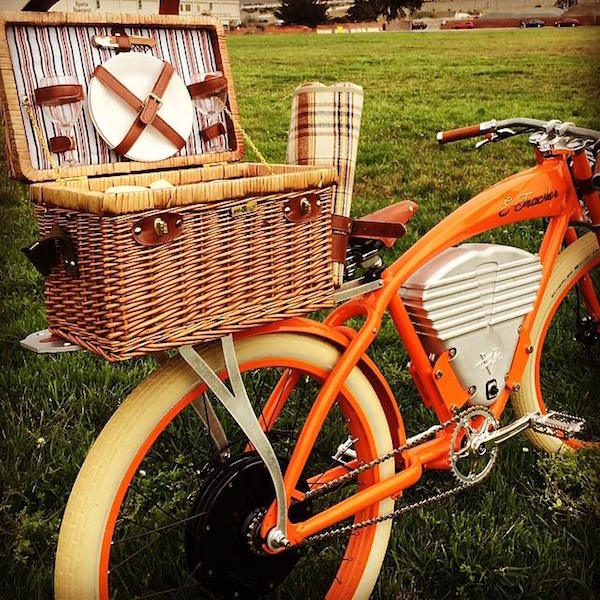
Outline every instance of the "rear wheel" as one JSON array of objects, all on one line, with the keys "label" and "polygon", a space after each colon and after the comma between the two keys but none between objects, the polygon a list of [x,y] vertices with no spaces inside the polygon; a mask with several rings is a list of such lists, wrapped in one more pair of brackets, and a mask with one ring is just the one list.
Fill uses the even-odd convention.
[{"label": "rear wheel", "polygon": [[[72,491],[62,523],[56,560],[55,589],[57,600],[133,598],[254,598],[267,596],[294,599],[301,589],[303,597],[342,600],[368,598],[378,577],[392,526],[390,520],[338,539],[331,546],[317,545],[273,555],[257,553],[252,541],[260,530],[261,515],[274,499],[272,484],[260,459],[251,451],[231,418],[210,398],[228,436],[227,456],[216,451],[212,439],[197,417],[207,389],[182,359],[174,359],[145,380],[117,410],[91,449]],[[290,396],[283,398],[281,412],[274,423],[268,423],[268,435],[284,470],[300,429],[324,378],[339,358],[339,350],[320,340],[295,334],[257,336],[236,342],[236,352],[246,389],[258,415],[277,382],[295,369],[303,374]],[[310,488],[322,473],[335,466],[330,458],[340,444],[352,435],[358,460],[366,462],[391,450],[392,442],[385,416],[374,390],[360,370],[355,368],[331,411],[310,456],[299,487]],[[393,459],[363,474],[358,481],[327,497],[328,503],[342,499],[357,489],[394,474]],[[301,520],[326,507],[316,498],[311,504],[294,506],[289,519]],[[391,512],[394,503],[390,498],[360,512],[357,521]],[[216,373],[225,370],[220,347],[214,345],[202,355]]]},{"label": "rear wheel", "polygon": [[533,443],[541,449],[551,452],[557,452],[579,448],[591,444],[596,446],[600,438],[600,396],[598,392],[598,375],[600,371],[600,323],[588,314],[580,287],[585,277],[593,285],[596,295],[600,300],[600,252],[596,235],[589,233],[566,248],[559,257],[549,283],[531,333],[531,341],[534,350],[525,370],[519,391],[512,394],[511,398],[516,414],[520,416],[538,410],[544,414],[551,409],[584,418],[586,422],[586,432],[584,440],[569,440],[564,442],[557,438],[529,431],[527,433]]}]

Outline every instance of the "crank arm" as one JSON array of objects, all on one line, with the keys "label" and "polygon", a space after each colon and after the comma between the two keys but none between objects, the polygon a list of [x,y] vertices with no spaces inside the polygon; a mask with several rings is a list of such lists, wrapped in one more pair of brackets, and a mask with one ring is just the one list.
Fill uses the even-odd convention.
[{"label": "crank arm", "polygon": [[540,416],[540,412],[534,412],[524,416],[509,424],[498,429],[480,434],[473,441],[473,446],[476,450],[484,446],[489,447],[497,446],[511,438],[521,433],[531,427],[532,419]]}]

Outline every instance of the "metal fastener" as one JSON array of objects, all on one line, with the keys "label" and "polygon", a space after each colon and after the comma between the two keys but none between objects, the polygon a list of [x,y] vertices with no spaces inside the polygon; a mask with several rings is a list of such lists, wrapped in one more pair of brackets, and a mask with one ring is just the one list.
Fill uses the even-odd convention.
[{"label": "metal fastener", "polygon": [[300,211],[302,214],[306,214],[310,213],[311,209],[311,205],[308,199],[303,197],[300,201]]},{"label": "metal fastener", "polygon": [[531,354],[533,351],[533,347],[532,345],[528,345],[526,348],[526,352],[527,354]]},{"label": "metal fastener", "polygon": [[454,358],[456,356],[457,352],[456,348],[453,347],[449,349],[448,353],[450,358]]},{"label": "metal fastener", "polygon": [[168,234],[168,225],[166,221],[159,217],[157,217],[154,221],[154,227],[155,233],[159,236]]},{"label": "metal fastener", "polygon": [[139,235],[142,231],[142,228],[139,226],[138,226],[134,228],[134,233]]},{"label": "metal fastener", "polygon": [[477,387],[475,386],[471,386],[468,388],[468,392],[469,396],[473,396],[476,392],[477,391]]},{"label": "metal fastener", "polygon": [[439,380],[440,379],[443,377],[443,373],[441,369],[438,369],[435,373],[435,378]]},{"label": "metal fastener", "polygon": [[517,392],[519,391],[521,386],[519,385],[521,384],[515,384],[512,389],[513,389],[513,391]]}]

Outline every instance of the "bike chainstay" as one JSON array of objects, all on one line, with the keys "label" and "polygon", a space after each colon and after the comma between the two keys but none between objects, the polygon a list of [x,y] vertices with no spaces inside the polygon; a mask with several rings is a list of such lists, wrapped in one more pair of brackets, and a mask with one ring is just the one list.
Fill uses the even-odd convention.
[{"label": "bike chainstay", "polygon": [[[327,530],[306,538],[295,547],[301,547],[326,540],[348,532],[353,532],[362,528],[378,524],[384,521],[396,518],[408,512],[429,506],[437,502],[453,496],[474,486],[479,482],[463,484],[399,508],[386,515],[383,515],[362,521]],[[307,500],[324,495],[333,489],[355,478],[362,473],[433,437],[449,425],[458,423],[470,409],[457,414],[450,419],[413,437],[410,442],[394,449],[388,453],[356,468],[314,490],[307,492],[303,498]]]}]

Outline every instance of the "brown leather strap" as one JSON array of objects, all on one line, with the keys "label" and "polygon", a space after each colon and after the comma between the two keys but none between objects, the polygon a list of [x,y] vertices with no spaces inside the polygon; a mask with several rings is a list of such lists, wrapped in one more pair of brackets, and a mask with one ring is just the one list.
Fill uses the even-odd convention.
[{"label": "brown leather strap", "polygon": [[131,50],[132,44],[131,40],[128,35],[128,34],[123,31],[118,31],[113,33],[118,47],[118,53],[124,52],[128,52]]},{"label": "brown leather strap", "polygon": [[[93,76],[98,78],[102,83],[116,94],[128,105],[135,110],[138,114],[132,126],[122,141],[114,150],[119,154],[126,154],[139,137],[146,126],[150,124],[166,138],[179,150],[185,145],[185,140],[167,123],[157,114],[161,103],[160,99],[167,87],[174,70],[171,65],[166,62],[150,96],[143,102],[107,70],[99,64],[94,71]],[[144,113],[144,119],[149,122],[145,123],[141,118]]]},{"label": "brown leather strap", "polygon": [[204,81],[199,82],[188,85],[188,90],[192,98],[205,98],[217,95],[223,92],[227,91],[227,81],[225,77],[221,75],[210,75],[209,73]]},{"label": "brown leather strap", "polygon": [[137,140],[148,125],[152,124],[162,103],[162,97],[174,72],[173,68],[169,63],[165,62],[158,78],[156,81],[152,91],[142,105],[141,109],[129,130],[123,139],[114,149],[117,154],[122,155],[126,154]]},{"label": "brown leather strap", "polygon": [[406,228],[404,224],[400,223],[393,223],[384,221],[361,219],[353,221],[351,237],[368,238],[383,238],[396,239],[402,237],[406,232]]},{"label": "brown leather strap", "polygon": [[48,86],[37,88],[34,92],[35,102],[40,105],[58,105],[81,101],[84,97],[83,88],[80,84],[59,84],[57,85]]},{"label": "brown leather strap", "polygon": [[203,140],[206,142],[226,133],[226,129],[222,122],[218,122],[202,130],[201,133]]},{"label": "brown leather strap", "polygon": [[331,222],[332,224],[332,261],[343,263],[345,262],[347,244],[350,238],[373,239],[379,240],[389,247],[393,246],[395,240],[403,236],[406,232],[406,228],[404,224],[400,222],[391,222],[381,219],[365,217],[354,220],[350,218],[339,215],[333,214]]},{"label": "brown leather strap", "polygon": [[66,136],[58,136],[48,139],[48,145],[51,152],[59,154],[67,152],[75,149],[75,142],[73,138]]},{"label": "brown leather strap", "polygon": [[352,227],[352,219],[341,215],[332,214],[331,220],[332,228],[332,240],[331,257],[334,262],[344,263],[346,258],[346,251]]}]

